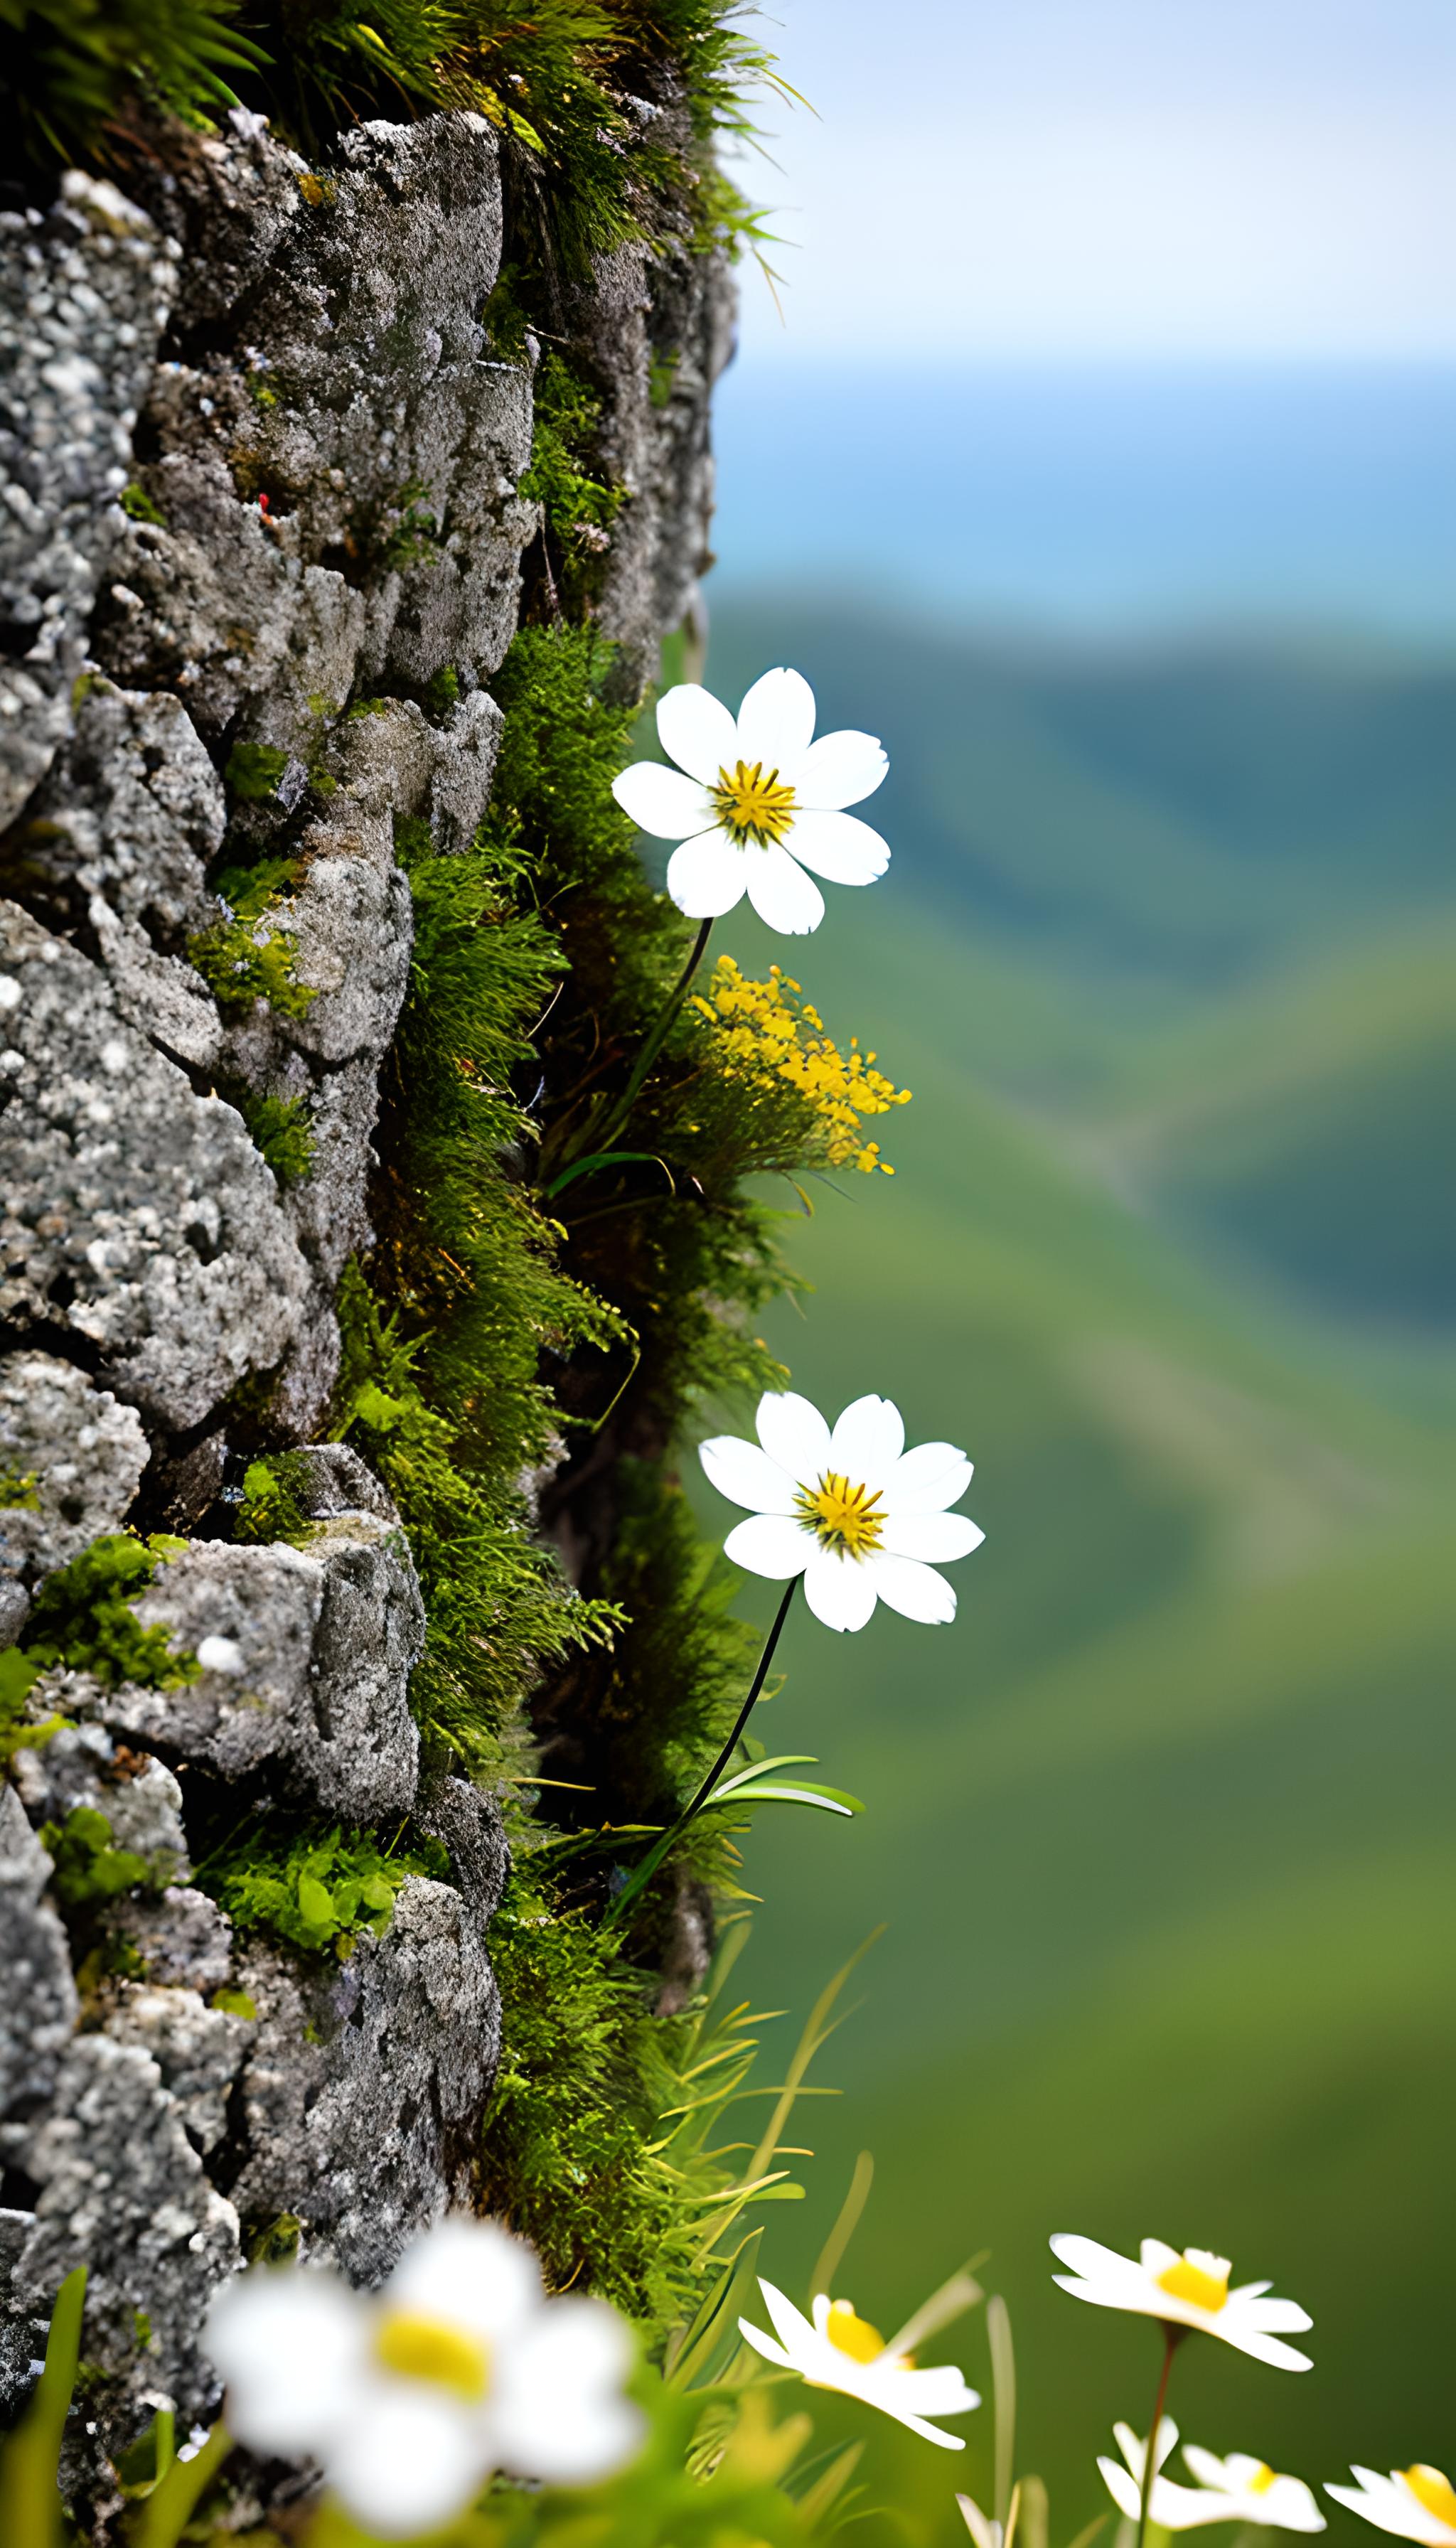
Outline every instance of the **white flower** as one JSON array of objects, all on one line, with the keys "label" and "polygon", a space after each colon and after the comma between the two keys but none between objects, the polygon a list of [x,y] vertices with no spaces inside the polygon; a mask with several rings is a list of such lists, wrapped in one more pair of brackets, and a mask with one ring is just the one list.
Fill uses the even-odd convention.
[{"label": "white flower", "polygon": [[747,691],[737,717],[699,684],[682,684],[666,691],[657,708],[658,737],[677,769],[646,762],[629,766],[613,782],[613,795],[643,832],[680,843],[668,866],[668,890],[682,912],[699,919],[726,913],[747,893],[761,919],[782,934],[804,934],[819,926],[824,900],[807,869],[833,882],[863,886],[883,873],[891,854],[877,833],[842,809],[871,794],[886,774],[887,760],[876,738],[847,729],[813,740],[815,704],[811,686],[798,673],[780,668],[767,673]]},{"label": "white flower", "polygon": [[[1183,2458],[1200,2485],[1194,2490],[1162,2477],[1161,2470],[1177,2438],[1177,2427],[1166,2417],[1160,2423],[1157,2461],[1149,2506],[1151,2522],[1173,2531],[1228,2521],[1314,2533],[1326,2527],[1310,2488],[1296,2477],[1276,2474],[1266,2463],[1239,2452],[1223,2459],[1195,2445],[1185,2446]],[[1128,2520],[1138,2520],[1146,2447],[1125,2422],[1114,2427],[1125,2465],[1101,2456],[1097,2465],[1118,2508]]]},{"label": "white flower", "polygon": [[1277,2339],[1282,2333],[1303,2331],[1313,2323],[1308,2314],[1294,2302],[1268,2296],[1270,2285],[1263,2281],[1228,2290],[1229,2260],[1196,2248],[1181,2253],[1157,2239],[1143,2239],[1138,2262],[1080,2235],[1058,2234],[1049,2240],[1056,2257],[1073,2271],[1053,2278],[1062,2290],[1096,2305],[1127,2311],[1209,2333],[1271,2365],[1302,2371],[1312,2367],[1310,2358]]},{"label": "white flower", "polygon": [[964,2448],[963,2437],[944,2432],[926,2417],[968,2412],[981,2403],[955,2365],[917,2368],[911,2354],[885,2342],[874,2328],[856,2315],[850,2302],[815,2295],[812,2323],[774,2286],[761,2278],[760,2285],[778,2342],[740,2318],[739,2328],[746,2341],[767,2360],[801,2377],[809,2386],[844,2393],[887,2413],[924,2438],[950,2450]]},{"label": "white flower", "polygon": [[639,2444],[642,2416],[621,2393],[633,2350],[625,2324],[606,2304],[589,2299],[546,2300],[532,2250],[493,2224],[455,2218],[438,2225],[413,2243],[379,2294],[355,2292],[324,2268],[257,2268],[222,2289],[209,2309],[205,2347],[227,2385],[226,2422],[237,2441],[264,2455],[317,2460],[349,2514],[364,2528],[393,2536],[434,2528],[461,2511],[495,2470],[566,2485],[591,2482],[621,2466]]},{"label": "white flower", "polygon": [[846,1408],[833,1429],[809,1402],[793,1393],[767,1393],[757,1410],[758,1445],[730,1435],[703,1442],[699,1454],[709,1481],[730,1501],[753,1509],[753,1518],[735,1526],[724,1543],[730,1561],[771,1580],[786,1581],[802,1573],[808,1606],[823,1623],[842,1632],[864,1627],[879,1598],[909,1619],[944,1624],[956,1616],[956,1594],[934,1565],[968,1555],[985,1536],[969,1518],[947,1509],[964,1493],[973,1471],[968,1458],[953,1445],[937,1441],[905,1453],[903,1420],[891,1402],[868,1395]]},{"label": "white flower", "polygon": [[1388,2533],[1424,2544],[1424,2548],[1456,2548],[1456,2492],[1443,2471],[1426,2464],[1415,2464],[1404,2471],[1392,2471],[1388,2478],[1359,2465],[1351,2468],[1358,2485],[1354,2488],[1326,2483],[1324,2491],[1333,2499]]}]

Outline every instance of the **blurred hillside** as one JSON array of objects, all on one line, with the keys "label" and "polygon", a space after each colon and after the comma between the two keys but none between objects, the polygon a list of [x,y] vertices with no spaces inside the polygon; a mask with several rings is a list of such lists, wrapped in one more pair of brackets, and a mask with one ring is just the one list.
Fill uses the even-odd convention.
[{"label": "blurred hillside", "polygon": [[[832,893],[827,926],[789,949],[734,916],[720,936],[745,962],[785,961],[842,1035],[857,1031],[916,1099],[883,1129],[896,1179],[841,1179],[784,1237],[817,1293],[771,1330],[798,1385],[832,1408],[869,1388],[897,1398],[912,1434],[964,1440],[978,1463],[967,1504],[989,1539],[960,1569],[957,1624],[933,1633],[885,1617],[844,1641],[796,1620],[785,1687],[761,1729],[775,1748],[813,1751],[869,1808],[853,1828],[763,1818],[748,1870],[765,1903],[747,1968],[759,1996],[799,2011],[877,1921],[891,1923],[822,2072],[849,2093],[812,2111],[814,2201],[773,2217],[768,2268],[792,2289],[808,2270],[862,2145],[880,2172],[841,2283],[888,2328],[956,2261],[986,2246],[1021,2347],[1026,2452],[1051,2483],[1056,2542],[1101,2506],[1092,2457],[1115,2414],[1146,2422],[1156,2354],[1146,2328],[1075,2308],[1049,2284],[1048,2231],[1218,2244],[1313,2309],[1317,2372],[1299,2381],[1211,2349],[1180,2366],[1175,2412],[1189,2436],[1320,2476],[1450,2452],[1444,2299],[1456,2214],[1444,2134],[1456,2077],[1450,1948],[1453,1582],[1450,1126],[1456,674],[1437,664],[1228,646],[1115,656],[985,646],[836,609],[720,607],[708,679],[728,698],[769,662],[793,661],[814,681],[825,724],[864,724],[887,741],[893,775],[869,811],[895,847],[890,876],[866,894]],[[988,2488],[989,2417],[962,2459],[877,2434],[872,2487],[945,2512],[953,2484]],[[985,2386],[979,2328],[964,2359]]]}]

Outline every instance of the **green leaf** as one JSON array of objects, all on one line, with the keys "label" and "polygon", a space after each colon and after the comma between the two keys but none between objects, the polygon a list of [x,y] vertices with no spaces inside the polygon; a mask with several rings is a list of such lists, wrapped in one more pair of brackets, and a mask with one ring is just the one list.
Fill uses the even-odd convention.
[{"label": "green leaf", "polygon": [[338,1917],[332,1895],[318,1877],[306,1871],[300,1871],[297,1888],[299,1908],[306,1922],[312,1927],[326,1933],[336,1926]]},{"label": "green leaf", "polygon": [[546,1191],[547,1200],[553,1200],[577,1179],[599,1168],[628,1164],[655,1164],[662,1167],[671,1188],[676,1191],[675,1182],[668,1164],[656,1154],[616,1150],[607,1150],[589,1154],[575,1162],[556,1177]]}]

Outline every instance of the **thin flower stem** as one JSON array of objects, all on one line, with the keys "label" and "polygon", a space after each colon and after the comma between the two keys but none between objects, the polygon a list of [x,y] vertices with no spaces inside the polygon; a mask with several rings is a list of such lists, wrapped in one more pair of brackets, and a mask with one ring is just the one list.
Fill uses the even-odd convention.
[{"label": "thin flower stem", "polygon": [[789,1581],[762,1652],[751,1685],[731,1734],[691,1801],[660,1837],[630,1876],[608,1912],[602,1925],[608,1929],[618,1925],[628,1907],[636,1900],[685,1829],[702,1810],[732,1757],[763,1687],[800,1579],[797,1575]]},{"label": "thin flower stem", "polygon": [[1145,2548],[1151,2493],[1157,2462],[1157,2446],[1173,2356],[1184,2330],[1176,2325],[1164,2322],[1165,2347],[1151,2425],[1146,2446],[1140,2496],[1137,2548]]},{"label": "thin flower stem", "polygon": [[[631,1110],[651,1068],[685,1000],[690,983],[703,957],[713,924],[712,916],[701,921],[690,955],[673,989],[645,1039],[622,1095],[601,1122],[584,1131],[582,1139],[590,1139],[596,1151],[604,1151],[630,1119]],[[547,1191],[554,1194],[559,1178]]]}]

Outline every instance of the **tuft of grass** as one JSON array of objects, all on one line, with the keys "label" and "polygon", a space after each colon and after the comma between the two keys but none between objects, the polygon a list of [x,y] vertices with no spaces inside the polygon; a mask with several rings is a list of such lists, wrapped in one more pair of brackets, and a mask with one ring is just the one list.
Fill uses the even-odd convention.
[{"label": "tuft of grass", "polygon": [[536,373],[531,461],[520,482],[520,494],[541,503],[559,598],[573,615],[580,615],[598,588],[611,525],[626,499],[626,490],[607,481],[596,468],[593,455],[601,425],[602,401],[567,358],[554,350],[546,354]]}]

